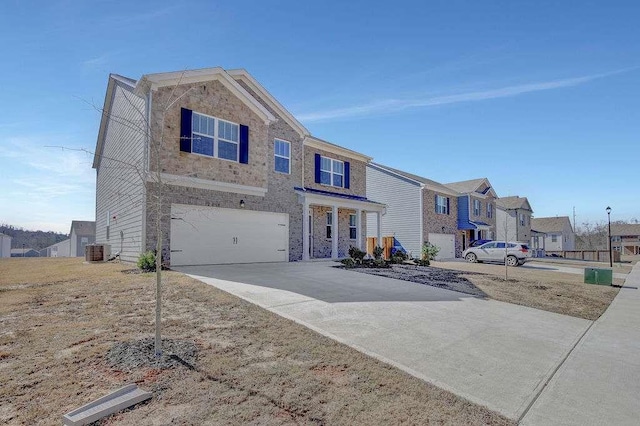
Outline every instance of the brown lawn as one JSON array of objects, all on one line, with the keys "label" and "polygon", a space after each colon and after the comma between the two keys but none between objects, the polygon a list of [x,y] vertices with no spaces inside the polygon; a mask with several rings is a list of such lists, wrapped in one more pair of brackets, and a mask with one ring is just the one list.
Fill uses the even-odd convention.
[{"label": "brown lawn", "polygon": [[[464,276],[493,299],[586,319],[595,320],[601,316],[618,293],[618,288],[609,286],[585,284],[583,275],[516,267],[507,268],[508,281],[505,281],[505,265],[478,263],[454,262],[443,262],[433,261],[432,266],[441,268],[480,273],[481,275],[470,275]],[[622,284],[624,280],[614,279],[614,284]]]},{"label": "brown lawn", "polygon": [[107,418],[102,424],[420,424],[482,424],[511,425],[516,423],[489,410],[413,377],[287,320],[221,291],[174,272],[166,272],[163,319],[163,336],[195,342],[199,350],[195,371],[184,367],[162,370],[144,367],[122,372],[108,364],[105,356],[114,343],[152,337],[154,328],[154,274],[122,274],[132,266],[123,264],[84,264],[81,259],[0,259],[0,424],[59,425],[61,415],[128,383],[134,383],[154,393],[153,399],[131,410]]}]

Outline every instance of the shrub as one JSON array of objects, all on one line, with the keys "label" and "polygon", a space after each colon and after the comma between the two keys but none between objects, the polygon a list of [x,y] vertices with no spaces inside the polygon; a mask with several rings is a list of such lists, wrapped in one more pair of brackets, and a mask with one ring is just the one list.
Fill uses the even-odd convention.
[{"label": "shrub", "polygon": [[422,247],[422,259],[428,260],[429,261],[433,260],[440,250],[439,247],[435,246],[430,243],[425,241]]},{"label": "shrub", "polygon": [[346,268],[351,268],[355,267],[356,263],[355,263],[354,259],[350,258],[345,258],[340,261],[344,266]]},{"label": "shrub", "polygon": [[361,264],[362,263],[365,256],[366,256],[366,252],[359,249],[357,247],[351,246],[349,249],[348,253],[351,259],[355,261],[355,263]]},{"label": "shrub", "polygon": [[396,264],[401,264],[408,259],[408,256],[404,250],[400,249],[394,249],[396,248],[392,249],[392,253],[390,258],[390,262]]},{"label": "shrub", "polygon": [[382,259],[382,256],[384,252],[384,250],[382,247],[378,246],[376,246],[373,250],[373,255],[375,260],[379,260]]},{"label": "shrub", "polygon": [[137,263],[138,268],[146,272],[151,272],[156,270],[156,266],[155,264],[156,260],[155,255],[153,251],[148,251],[139,255]]},{"label": "shrub", "polygon": [[430,260],[428,259],[414,259],[415,264],[419,266],[430,266]]},{"label": "shrub", "polygon": [[385,260],[378,258],[376,259],[374,259],[373,264],[374,267],[379,268],[388,268],[389,266]]}]

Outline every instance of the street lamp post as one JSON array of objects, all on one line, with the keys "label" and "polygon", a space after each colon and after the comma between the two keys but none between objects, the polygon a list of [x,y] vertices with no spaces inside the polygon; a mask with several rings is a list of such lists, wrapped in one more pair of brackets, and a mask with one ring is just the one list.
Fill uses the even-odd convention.
[{"label": "street lamp post", "polygon": [[608,206],[606,209],[606,211],[608,215],[608,243],[609,253],[610,267],[612,267],[612,248],[611,229],[611,225],[610,214],[612,209]]}]

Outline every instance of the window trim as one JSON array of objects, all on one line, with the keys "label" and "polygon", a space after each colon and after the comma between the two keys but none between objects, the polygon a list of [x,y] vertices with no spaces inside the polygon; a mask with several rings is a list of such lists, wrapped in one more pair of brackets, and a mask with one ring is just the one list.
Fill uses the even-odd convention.
[{"label": "window trim", "polygon": [[325,238],[328,239],[332,239],[333,235],[333,212],[331,211],[327,211],[326,214],[326,229]]},{"label": "window trim", "polygon": [[[274,138],[274,142],[273,146],[274,150],[274,170],[276,173],[287,174],[291,174],[291,142],[278,138]],[[289,148],[289,157],[287,157],[280,155],[276,153],[276,144],[279,142],[288,144]],[[276,169],[276,163],[275,161],[276,157],[280,158],[284,158],[288,160],[288,171],[286,172],[281,171]]]},{"label": "window trim", "polygon": [[[449,197],[441,196],[443,195],[436,194],[436,201],[435,212],[438,214],[448,215],[449,214],[448,203],[447,201]],[[441,199],[444,203],[445,204],[441,205],[438,203]],[[442,208],[443,211],[439,211],[439,207],[443,207]]]},{"label": "window trim", "polygon": [[[191,120],[191,139],[190,152],[195,155],[201,156],[207,158],[215,158],[221,160],[242,164],[240,161],[240,124],[232,121],[223,119],[193,110],[191,112],[192,117]],[[206,117],[214,120],[213,136],[195,131],[193,128],[193,120],[195,115]],[[193,150],[194,135],[202,136],[213,139],[213,155],[209,155],[197,152]],[[228,123],[237,127],[238,140],[234,141],[219,137],[219,122]],[[219,142],[221,141],[227,143],[236,143],[236,160],[219,157]]]},{"label": "window trim", "polygon": [[[357,214],[355,213],[350,213],[349,216],[349,239],[353,241],[357,240],[358,233],[357,224]],[[355,232],[355,237],[351,238],[351,234],[352,228]],[[352,216],[354,219],[354,223],[355,224],[351,225],[351,220]]]},{"label": "window trim", "polygon": [[[480,200],[474,199],[473,200],[473,215],[476,216],[480,216],[481,214],[481,204]],[[476,205],[477,203],[477,207],[476,209]]]},{"label": "window trim", "polygon": [[[344,161],[321,155],[320,158],[320,184],[324,186],[328,186],[338,188],[345,188],[345,163]],[[329,173],[331,184],[322,183],[322,173]],[[326,159],[330,161],[330,170],[324,170],[322,167],[322,159]],[[334,172],[334,163],[342,163],[342,173]],[[332,182],[334,182],[334,175],[341,176],[342,180],[342,185],[336,185]]]}]

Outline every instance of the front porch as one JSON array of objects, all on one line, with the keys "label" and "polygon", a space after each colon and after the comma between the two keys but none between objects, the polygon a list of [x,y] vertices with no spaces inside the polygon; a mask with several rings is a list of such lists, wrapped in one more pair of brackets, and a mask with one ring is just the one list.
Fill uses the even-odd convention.
[{"label": "front porch", "polygon": [[341,194],[307,188],[295,188],[300,202],[303,206],[303,261],[314,259],[338,259],[348,256],[348,251],[351,245],[365,251],[366,219],[366,213],[375,213],[378,217],[377,235],[380,241],[381,235],[381,218],[385,205],[368,200],[366,197]]}]

